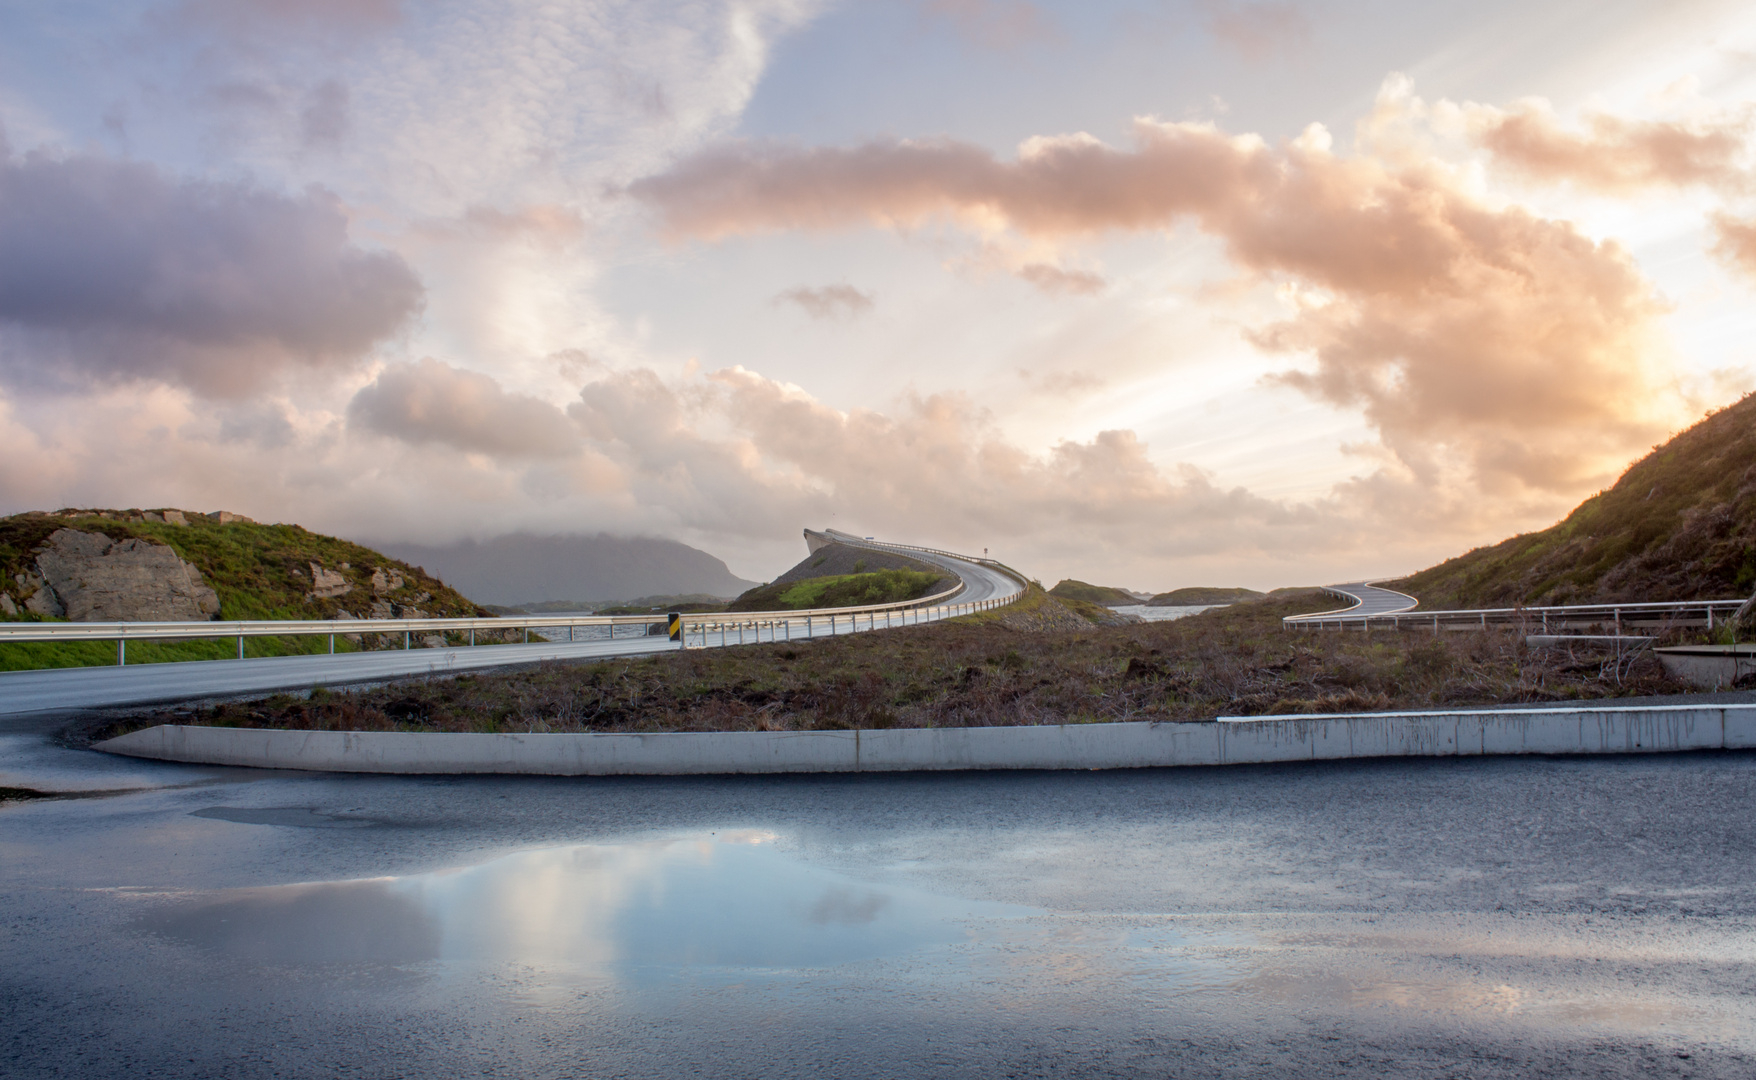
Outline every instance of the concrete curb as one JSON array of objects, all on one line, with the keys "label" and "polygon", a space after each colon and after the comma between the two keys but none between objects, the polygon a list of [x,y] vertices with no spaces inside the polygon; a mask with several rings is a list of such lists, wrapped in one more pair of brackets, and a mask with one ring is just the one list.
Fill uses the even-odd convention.
[{"label": "concrete curb", "polygon": [[497,734],[297,731],[160,725],[99,743],[94,748],[119,755],[189,763],[340,772],[407,774],[667,775],[1023,769],[1099,769],[1211,765],[1385,757],[1638,753],[1756,748],[1756,705],[1737,705],[1341,715],[1196,723],[1125,723],[1023,727],[843,731],[631,734]]}]

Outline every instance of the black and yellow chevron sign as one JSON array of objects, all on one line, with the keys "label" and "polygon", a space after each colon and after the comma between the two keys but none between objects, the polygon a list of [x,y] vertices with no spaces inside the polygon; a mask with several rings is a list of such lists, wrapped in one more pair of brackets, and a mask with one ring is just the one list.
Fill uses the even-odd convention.
[{"label": "black and yellow chevron sign", "polygon": [[683,634],[681,613],[672,613],[668,614],[668,634],[671,641],[681,642]]}]

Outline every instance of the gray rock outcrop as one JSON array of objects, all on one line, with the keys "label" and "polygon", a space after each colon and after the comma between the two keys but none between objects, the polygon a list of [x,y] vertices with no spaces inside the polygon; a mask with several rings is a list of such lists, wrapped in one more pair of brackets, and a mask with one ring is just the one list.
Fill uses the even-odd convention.
[{"label": "gray rock outcrop", "polygon": [[310,562],[310,568],[314,588],[308,598],[330,598],[342,596],[350,592],[352,587],[342,572],[327,569],[317,562]]},{"label": "gray rock outcrop", "polygon": [[394,591],[403,587],[406,581],[398,570],[379,567],[374,569],[371,580],[371,584],[375,593],[381,595]]},{"label": "gray rock outcrop", "polygon": [[220,606],[216,592],[204,583],[197,568],[181,559],[170,546],[136,538],[117,542],[102,534],[63,528],[54,532],[37,552],[34,569],[20,585],[33,590],[25,606],[38,614],[80,621],[207,621],[217,616]]}]

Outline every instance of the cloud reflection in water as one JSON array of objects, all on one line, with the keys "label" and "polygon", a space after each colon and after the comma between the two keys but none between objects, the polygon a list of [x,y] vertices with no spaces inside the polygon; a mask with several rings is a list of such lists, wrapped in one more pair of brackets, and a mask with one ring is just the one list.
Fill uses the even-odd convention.
[{"label": "cloud reflection in water", "polygon": [[970,919],[1028,914],[1027,909],[962,901],[893,886],[875,886],[800,862],[776,850],[768,834],[744,833],[519,852],[473,867],[402,877],[232,890],[183,903],[144,919],[144,930],[237,957],[278,964],[385,963],[511,964],[589,976],[637,978],[678,968],[814,969],[965,940]]}]

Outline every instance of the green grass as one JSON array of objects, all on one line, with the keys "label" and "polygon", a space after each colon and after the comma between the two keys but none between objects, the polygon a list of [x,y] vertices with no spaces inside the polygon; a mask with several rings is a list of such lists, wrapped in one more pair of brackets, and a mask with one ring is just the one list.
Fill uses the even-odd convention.
[{"label": "green grass", "polygon": [[[114,665],[118,657],[115,641],[83,641],[70,643],[54,642],[0,643],[0,670],[27,670]],[[236,637],[183,641],[130,640],[126,652],[127,665],[200,660],[235,659],[238,654]],[[319,654],[328,652],[328,637],[246,637],[245,658]],[[360,651],[358,646],[338,636],[335,647],[337,653]]]},{"label": "green grass", "polygon": [[[36,551],[57,528],[102,533],[114,541],[138,537],[166,544],[199,569],[204,581],[218,593],[222,620],[331,618],[344,609],[361,616],[374,598],[370,582],[373,570],[380,567],[402,573],[406,584],[383,598],[398,603],[411,603],[420,592],[430,594],[418,607],[434,617],[487,615],[485,611],[431,575],[356,543],[311,532],[297,525],[268,525],[234,522],[222,525],[198,518],[183,526],[129,519],[136,511],[108,511],[69,518],[35,512],[0,519],[0,587],[16,594],[15,575],[27,569]],[[342,597],[304,599],[312,590],[309,564],[315,562],[344,576],[353,589]]]},{"label": "green grass", "polygon": [[746,592],[728,609],[734,611],[799,610],[891,603],[917,599],[951,587],[955,583],[937,572],[888,569],[876,571],[812,578],[789,584],[769,584]]},{"label": "green grass", "polygon": [[[103,534],[115,541],[136,538],[165,543],[200,570],[203,579],[220,597],[219,620],[334,619],[343,611],[365,618],[375,599],[414,608],[431,617],[476,617],[490,614],[420,568],[389,558],[365,546],[308,531],[300,526],[232,522],[223,525],[195,517],[185,526],[139,520],[139,511],[100,511],[69,517],[37,513],[0,518],[0,588],[19,598],[15,576],[30,567],[36,550],[60,527]],[[114,641],[0,643],[0,671],[114,665],[117,655]],[[236,638],[212,638],[183,641],[133,641],[127,647],[128,664],[236,658]],[[328,636],[246,638],[245,657],[327,653]],[[312,589],[310,563],[341,574],[353,588],[341,597],[306,599]],[[401,574],[405,584],[381,595],[373,591],[372,574],[379,568]],[[402,646],[398,635],[368,635],[367,645]],[[361,647],[338,636],[336,651],[356,651]],[[28,612],[18,621],[48,621]]]}]

